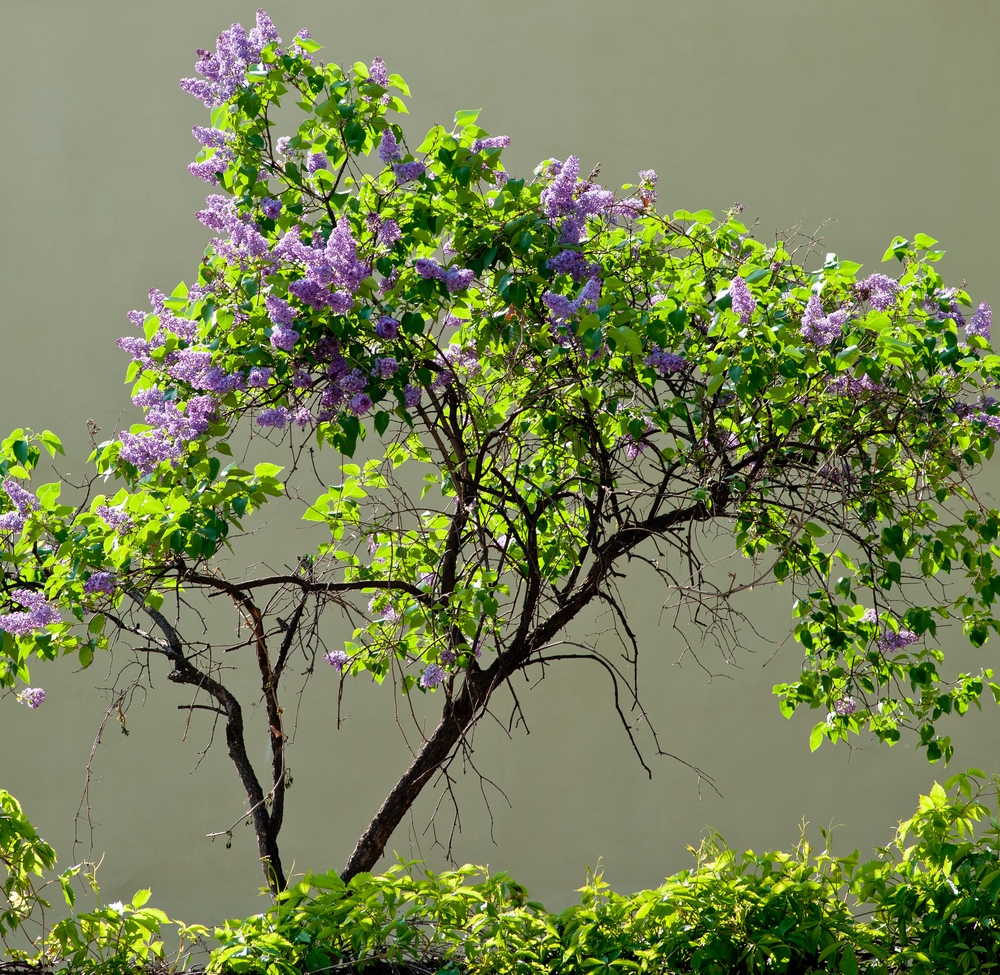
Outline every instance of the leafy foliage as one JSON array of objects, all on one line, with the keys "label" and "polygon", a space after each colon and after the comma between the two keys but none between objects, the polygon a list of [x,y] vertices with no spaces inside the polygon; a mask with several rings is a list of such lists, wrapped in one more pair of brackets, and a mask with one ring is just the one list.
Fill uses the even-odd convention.
[{"label": "leafy foliage", "polygon": [[[775,687],[786,716],[803,706],[828,712],[812,731],[812,747],[866,731],[891,744],[910,727],[932,761],[953,753],[937,722],[1000,692],[991,669],[949,675],[937,625],[954,619],[977,648],[996,628],[998,514],[978,502],[969,478],[995,448],[1000,412],[989,395],[1000,374],[985,303],[966,322],[967,293],[944,285],[933,238],[895,239],[885,257],[899,262],[899,276],[869,275],[833,254],[811,269],[784,238],[765,245],[732,211],[657,212],[657,174],[646,171],[616,194],[581,176],[577,157],[542,162],[532,178],[512,178],[500,161],[508,138],[489,136],[473,111],[459,111],[451,129],[436,125],[412,150],[398,118],[409,89],[379,61],[346,68],[313,60],[320,46],[304,35],[285,48],[263,13],[249,35],[236,25],[183,85],[212,108],[212,128],[194,130],[204,148],[191,171],[217,186],[198,218],[216,233],[192,285],[152,294],[153,314],[131,313],[142,334],[119,340],[133,358],[126,377],[147,420],[95,447],[90,491],[66,504],[59,483],[33,485],[42,450],[61,450],[55,436],[16,430],[2,446],[0,684],[29,681],[28,661],[76,654],[84,667],[117,640],[146,668],[151,651],[226,720],[227,744],[246,794],[269,884],[284,887],[277,844],[287,783],[281,692],[292,654],[311,672],[323,648],[322,613],[334,605],[352,622],[352,638],[323,656],[337,671],[444,697],[441,719],[359,842],[343,876],[370,870],[423,786],[463,750],[467,732],[514,673],[576,655],[596,660],[614,679],[616,707],[640,706],[637,644],[618,582],[626,562],[656,573],[684,647],[695,621],[735,644],[742,593],[774,581],[795,588],[794,633],[804,652],[800,675]],[[271,739],[270,768],[261,776],[246,756],[241,706],[225,683],[211,642],[188,635],[182,609],[195,591],[230,598],[250,635],[224,648],[258,668]],[[258,509],[280,497],[298,504],[320,537],[294,571],[249,579],[223,559]],[[597,602],[611,608],[625,652],[559,646],[567,626]],[[741,562],[731,571],[701,547],[722,528]],[[302,112],[298,126],[278,138],[275,111],[292,99]],[[290,450],[290,464],[236,460],[281,446]]]},{"label": "leafy foliage", "polygon": [[[612,892],[599,873],[590,873],[579,903],[559,913],[548,912],[509,876],[470,866],[442,873],[414,874],[415,863],[400,863],[381,876],[359,873],[346,884],[334,873],[310,874],[284,891],[265,913],[219,926],[207,971],[269,975],[376,970],[467,972],[471,975],[614,975],[649,972],[731,975],[828,972],[872,975],[995,972],[1000,956],[1000,825],[990,814],[979,770],[969,770],[921,797],[915,816],[900,824],[892,845],[863,863],[857,853],[837,858],[829,847],[817,851],[804,836],[792,852],[735,853],[714,833],[694,851],[695,865],[652,889],[625,896]],[[163,960],[160,926],[177,923],[183,945],[207,934],[204,928],[179,924],[145,905],[150,892],[141,890],[130,905],[117,904],[62,920],[41,944],[34,961],[76,972],[116,975]]]}]

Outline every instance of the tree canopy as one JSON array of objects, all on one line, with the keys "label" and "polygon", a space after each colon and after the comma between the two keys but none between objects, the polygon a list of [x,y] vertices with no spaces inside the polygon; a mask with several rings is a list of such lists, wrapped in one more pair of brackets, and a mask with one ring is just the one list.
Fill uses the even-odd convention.
[{"label": "tree canopy", "polygon": [[[464,751],[469,731],[514,674],[580,656],[595,660],[614,680],[614,704],[637,751],[660,748],[641,707],[637,642],[621,582],[627,570],[655,573],[680,646],[714,636],[738,643],[742,593],[776,581],[794,590],[793,631],[803,650],[801,673],[776,688],[783,712],[823,708],[811,744],[866,732],[890,744],[911,728],[932,761],[953,753],[938,719],[1000,692],[991,672],[947,674],[936,627],[953,618],[976,647],[995,629],[997,513],[979,502],[970,480],[1000,436],[1000,408],[991,397],[1000,366],[990,347],[990,309],[942,280],[933,238],[894,239],[885,256],[897,273],[860,275],[860,265],[831,255],[811,269],[786,238],[760,242],[738,212],[659,212],[654,171],[612,193],[574,157],[544,160],[529,178],[509,175],[501,161],[509,137],[490,135],[469,110],[412,144],[399,121],[410,91],[384,64],[324,65],[306,31],[285,46],[264,11],[250,32],[235,24],[181,85],[211,109],[211,127],[193,129],[202,149],[190,172],[214,186],[197,218],[215,233],[192,284],[150,293],[152,311],[129,313],[137,332],[119,341],[143,422],[94,447],[89,483],[65,499],[61,482],[38,484],[42,453],[62,450],[56,435],[17,429],[2,443],[0,682],[13,689],[30,684],[29,662],[73,655],[86,668],[104,650],[135,654],[140,676],[162,659],[170,680],[189,688],[191,708],[217,712],[248,803],[268,884],[285,887],[278,845],[287,785],[285,707],[288,677],[322,662],[331,701],[347,678],[361,675],[441,698],[441,716],[349,855],[343,878],[371,869],[422,788]],[[243,536],[277,499],[297,504],[320,538],[287,574],[233,572]],[[269,768],[256,770],[246,751],[243,710],[219,664],[257,667],[272,742]],[[614,615],[622,653],[565,640],[566,628],[598,603]],[[190,604],[197,592],[229,598],[241,619],[235,634],[204,636]],[[743,558],[721,568],[705,541],[722,535]],[[36,708],[45,694],[27,685],[18,699]],[[288,125],[287,102],[302,112],[297,127]]]}]

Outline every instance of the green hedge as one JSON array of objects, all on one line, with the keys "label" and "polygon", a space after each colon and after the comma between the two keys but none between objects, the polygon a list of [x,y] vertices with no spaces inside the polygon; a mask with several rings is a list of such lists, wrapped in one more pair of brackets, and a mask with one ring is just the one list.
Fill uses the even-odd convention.
[{"label": "green hedge", "polygon": [[[981,773],[973,769],[922,797],[916,815],[900,825],[894,842],[863,863],[857,853],[842,858],[812,847],[804,836],[791,853],[735,854],[716,836],[708,837],[695,852],[695,866],[668,879],[662,886],[627,896],[611,892],[598,874],[590,875],[577,904],[560,913],[549,913],[506,874],[489,876],[478,867],[417,875],[414,863],[401,863],[382,876],[359,875],[346,885],[333,873],[307,875],[266,912],[217,927],[208,971],[282,975],[295,973],[406,970],[413,972],[459,971],[487,975],[671,973],[896,973],[987,972],[1000,970],[1000,833],[981,786]],[[159,933],[166,916],[145,906],[145,891],[130,905],[113,905],[61,921],[36,946],[35,962],[87,972],[115,972],[166,964]],[[208,933],[198,926],[181,928],[182,941]],[[183,952],[172,967],[184,966]]]}]

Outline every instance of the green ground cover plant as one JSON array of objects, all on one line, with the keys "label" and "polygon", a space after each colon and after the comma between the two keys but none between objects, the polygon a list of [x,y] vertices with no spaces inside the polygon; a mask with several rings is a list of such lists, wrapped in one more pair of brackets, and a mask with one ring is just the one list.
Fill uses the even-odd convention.
[{"label": "green ground cover plant", "polygon": [[[113,904],[70,916],[37,935],[34,950],[12,953],[23,963],[87,975],[184,969],[192,961],[184,946],[197,940],[211,948],[207,972],[273,975],[351,971],[501,975],[617,975],[641,973],[724,975],[834,973],[876,975],[988,972],[1000,969],[1000,825],[996,818],[996,788],[985,789],[983,773],[970,769],[922,796],[914,816],[900,824],[892,843],[869,859],[834,855],[829,833],[817,850],[803,834],[792,851],[757,854],[730,850],[719,835],[709,835],[693,853],[695,865],[667,879],[660,887],[628,895],[614,894],[599,872],[589,874],[578,903],[559,913],[548,912],[509,876],[473,866],[440,873],[420,873],[417,863],[400,863],[381,876],[359,873],[346,883],[335,873],[311,874],[293,882],[264,913],[217,926],[210,941],[205,927],[179,924],[145,905],[150,891],[139,891],[131,904]],[[50,849],[23,829],[4,832],[0,858],[7,868],[5,932],[27,924],[40,901],[30,877],[17,866],[31,849],[51,867]],[[166,959],[162,928],[176,924],[182,949]]]}]

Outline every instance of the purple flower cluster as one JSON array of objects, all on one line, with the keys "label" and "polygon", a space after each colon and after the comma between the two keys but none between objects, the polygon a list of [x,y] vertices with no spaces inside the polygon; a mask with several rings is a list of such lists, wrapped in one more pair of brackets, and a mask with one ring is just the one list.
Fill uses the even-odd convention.
[{"label": "purple flower cluster", "polygon": [[228,239],[215,238],[211,242],[216,251],[226,259],[245,267],[248,261],[267,257],[269,248],[268,242],[246,214],[240,214],[234,201],[220,195],[214,194],[206,197],[206,209],[196,212],[195,217],[206,226],[218,233],[228,233]]},{"label": "purple flower cluster", "polygon": [[399,322],[387,315],[383,315],[377,321],[374,327],[375,334],[378,338],[386,340],[393,340],[398,337],[399,329]]},{"label": "purple flower cluster", "polygon": [[31,709],[36,709],[45,701],[45,693],[43,688],[39,687],[28,687],[16,696],[19,703],[25,704]]},{"label": "purple flower cluster", "polygon": [[139,402],[146,410],[145,422],[157,429],[136,434],[121,432],[120,437],[121,446],[119,456],[145,474],[150,473],[160,462],[177,459],[183,455],[186,444],[206,432],[215,417],[217,405],[212,396],[196,396],[188,400],[183,413],[175,401],[164,399],[161,390],[151,389],[139,394]]},{"label": "purple flower cluster", "polygon": [[357,416],[361,416],[367,414],[373,407],[373,402],[370,396],[363,392],[359,392],[351,398],[348,405],[351,413]]},{"label": "purple flower cluster", "polygon": [[402,184],[419,178],[426,171],[426,164],[418,161],[410,161],[412,162],[398,163],[392,167],[398,183]]},{"label": "purple flower cluster", "polygon": [[425,279],[435,279],[443,281],[449,293],[455,293],[466,289],[474,278],[474,272],[470,269],[463,269],[452,266],[445,268],[433,260],[426,258],[419,258],[415,261],[414,266],[420,276]]},{"label": "purple flower cluster", "polygon": [[256,422],[260,427],[282,430],[292,422],[293,417],[290,411],[286,407],[279,406],[261,411],[256,418]]},{"label": "purple flower cluster", "polygon": [[542,191],[540,199],[550,223],[560,226],[560,242],[571,245],[579,243],[582,238],[587,217],[611,212],[614,205],[613,193],[587,181],[579,180],[579,157],[571,156],[563,163],[553,162],[548,171],[554,174],[550,184]]},{"label": "purple flower cluster", "polygon": [[359,260],[357,254],[357,243],[353,237],[349,219],[344,215],[338,222],[325,242],[318,233],[313,239],[311,246],[306,246],[300,239],[297,229],[290,230],[275,247],[274,254],[284,259],[290,259],[305,264],[305,277],[289,285],[289,292],[305,304],[315,308],[329,307],[335,314],[345,314],[353,307],[354,296],[370,273],[370,266]]},{"label": "purple flower cluster", "polygon": [[933,318],[942,319],[951,319],[959,326],[965,326],[965,320],[959,308],[957,297],[957,288],[938,289],[922,303],[923,310]]},{"label": "purple flower cluster", "polygon": [[859,380],[850,375],[841,375],[836,378],[827,377],[826,382],[827,392],[832,395],[851,398],[863,395],[870,395],[883,392],[883,385],[874,381],[868,376],[864,375]]},{"label": "purple flower cluster", "polygon": [[[245,379],[240,373],[228,374],[220,367],[212,365],[212,352],[188,348],[175,353],[168,364],[167,371],[172,378],[188,383],[194,389],[224,396],[235,390],[245,388]],[[153,404],[143,401],[135,404],[145,407]]]},{"label": "purple flower cluster", "polygon": [[276,220],[280,217],[282,210],[282,204],[278,199],[270,197],[265,197],[260,204],[262,213],[269,219]]},{"label": "purple flower cluster", "polygon": [[824,316],[821,300],[818,295],[812,295],[809,300],[803,314],[801,322],[801,332],[803,339],[819,346],[826,346],[842,336],[844,324],[847,320],[847,312],[841,308],[833,312],[828,316]]},{"label": "purple flower cluster", "polygon": [[375,57],[372,62],[369,74],[371,82],[382,88],[389,88],[389,83],[388,73],[384,62],[381,57]]},{"label": "purple flower cluster", "polygon": [[3,489],[14,506],[14,510],[0,516],[0,531],[19,531],[23,528],[28,515],[39,508],[39,503],[34,495],[25,489],[13,478],[6,478],[3,483]]},{"label": "purple flower cluster", "polygon": [[872,307],[881,312],[885,312],[893,305],[900,291],[900,286],[897,281],[885,275],[879,273],[875,273],[856,284],[856,291],[860,300],[869,302]]},{"label": "purple flower cluster", "polygon": [[125,534],[133,527],[133,523],[125,511],[120,508],[103,505],[99,505],[94,509],[94,513],[104,521],[111,528],[119,534]]},{"label": "purple flower cluster", "polygon": [[688,364],[687,360],[680,356],[654,345],[651,352],[643,361],[644,365],[654,369],[663,377],[683,370]]},{"label": "purple flower cluster", "polygon": [[253,367],[250,371],[247,377],[247,386],[251,388],[261,389],[267,387],[273,370],[268,367]]},{"label": "purple flower cluster", "polygon": [[61,621],[59,612],[47,603],[44,593],[25,589],[15,589],[10,594],[13,600],[26,608],[26,610],[0,615],[0,629],[17,636],[26,636],[36,630]]},{"label": "purple flower cluster", "polygon": [[457,371],[470,376],[478,375],[481,371],[482,367],[475,349],[470,346],[463,346],[453,343],[442,353],[447,368],[452,372]]},{"label": "purple flower cluster", "polygon": [[398,143],[391,128],[387,128],[383,131],[378,150],[378,155],[380,160],[387,165],[397,162],[401,157]]},{"label": "purple flower cluster", "polygon": [[428,689],[436,687],[444,681],[445,674],[442,668],[438,664],[432,663],[426,667],[419,680],[419,685],[421,688]]},{"label": "purple flower cluster", "polygon": [[485,151],[502,149],[510,146],[510,136],[506,136],[490,137],[483,139],[476,139],[472,144],[470,148],[472,153],[479,153]]},{"label": "purple flower cluster", "polygon": [[841,717],[846,717],[855,713],[858,707],[856,700],[852,697],[846,696],[837,700],[834,705],[834,710],[837,715]]},{"label": "purple flower cluster", "polygon": [[747,324],[750,320],[758,302],[753,296],[745,280],[738,275],[733,278],[729,288],[732,309],[742,324]]},{"label": "purple flower cluster", "polygon": [[91,574],[85,581],[83,589],[85,594],[90,595],[94,595],[103,594],[110,595],[114,593],[116,586],[116,579],[115,574],[109,571],[99,571]]},{"label": "purple flower cluster", "polygon": [[990,342],[991,320],[991,308],[989,304],[985,302],[979,305],[977,310],[972,316],[965,327],[966,336],[978,336]]},{"label": "purple flower cluster", "polygon": [[905,629],[900,629],[897,633],[889,628],[881,639],[878,640],[878,647],[884,652],[888,653],[897,651],[919,642],[919,637],[912,631]]},{"label": "purple flower cluster", "polygon": [[180,85],[182,89],[197,98],[202,99],[207,108],[215,108],[228,100],[243,86],[247,69],[260,60],[261,52],[265,46],[282,41],[268,15],[262,10],[257,10],[255,27],[248,34],[239,23],[233,24],[231,28],[218,36],[216,53],[198,50],[199,59],[194,68],[205,80],[193,78],[182,79]]},{"label": "purple flower cluster", "polygon": [[319,170],[330,170],[331,166],[329,160],[325,154],[321,152],[311,152],[307,154],[306,166],[308,173],[313,174]]},{"label": "purple flower cluster", "polygon": [[349,661],[348,654],[343,650],[338,649],[324,653],[324,659],[339,672],[342,672]]},{"label": "purple flower cluster", "polygon": [[217,185],[219,181],[217,174],[226,170],[236,156],[229,144],[235,139],[233,135],[218,129],[193,126],[192,133],[205,149],[213,150],[207,161],[189,163],[188,169],[189,173],[211,184]]},{"label": "purple flower cluster", "polygon": [[422,391],[420,387],[408,383],[404,388],[404,403],[405,407],[410,408],[417,406],[420,402],[422,397]]},{"label": "purple flower cluster", "polygon": [[556,273],[569,275],[575,282],[579,283],[587,279],[598,275],[601,269],[598,263],[587,261],[581,251],[570,249],[566,249],[547,261],[547,267]]},{"label": "purple flower cluster", "polygon": [[601,279],[597,277],[590,277],[586,282],[576,298],[571,300],[565,296],[549,291],[543,292],[542,299],[548,308],[553,322],[558,323],[587,312],[596,312],[601,289]]},{"label": "purple flower cluster", "polygon": [[372,370],[372,375],[379,378],[389,378],[397,372],[399,368],[398,361],[393,357],[387,356],[374,359]]}]

